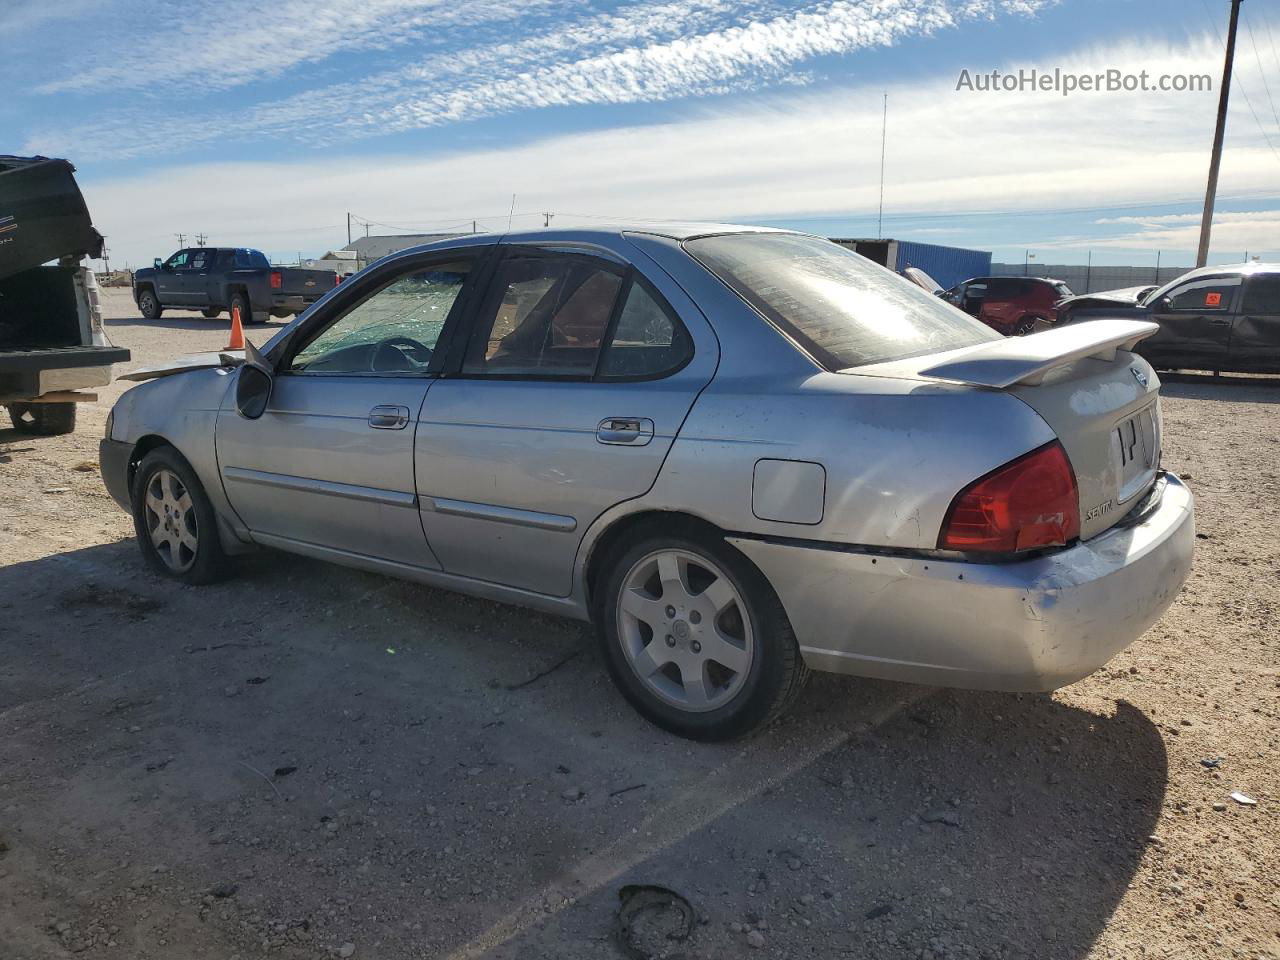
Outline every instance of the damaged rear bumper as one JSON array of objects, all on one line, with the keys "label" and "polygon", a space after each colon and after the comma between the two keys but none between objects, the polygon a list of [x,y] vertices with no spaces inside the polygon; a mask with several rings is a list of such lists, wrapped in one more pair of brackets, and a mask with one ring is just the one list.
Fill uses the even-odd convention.
[{"label": "damaged rear bumper", "polygon": [[817,670],[944,686],[1014,691],[1040,691],[1058,688],[1092,673],[1145,632],[1172,603],[1189,574],[1194,550],[1194,503],[1189,489],[1170,475],[1158,505],[1134,524],[1115,528],[1068,549],[1024,561],[996,564],[887,556],[742,538],[729,538],[766,574],[786,609],[808,665]]}]

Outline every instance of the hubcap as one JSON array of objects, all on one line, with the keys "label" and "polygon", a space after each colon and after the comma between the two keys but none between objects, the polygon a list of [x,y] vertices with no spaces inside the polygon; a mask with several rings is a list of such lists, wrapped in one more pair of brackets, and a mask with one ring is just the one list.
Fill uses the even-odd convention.
[{"label": "hubcap", "polygon": [[645,686],[662,700],[685,711],[704,712],[724,705],[737,694],[748,674],[754,652],[753,634],[741,595],[723,571],[710,560],[690,552],[672,549],[653,552],[636,563],[624,578],[617,611],[619,637],[629,665]]},{"label": "hubcap", "polygon": [[185,572],[194,564],[198,547],[198,534],[197,519],[191,495],[177,475],[168,469],[160,469],[152,476],[147,485],[144,501],[147,529],[157,554],[169,569],[177,573]]}]

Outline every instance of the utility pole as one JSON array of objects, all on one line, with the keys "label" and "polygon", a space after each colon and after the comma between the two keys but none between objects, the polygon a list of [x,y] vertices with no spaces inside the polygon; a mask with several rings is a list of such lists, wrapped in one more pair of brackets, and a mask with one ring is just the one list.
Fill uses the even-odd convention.
[{"label": "utility pole", "polygon": [[1085,289],[1081,292],[1086,293],[1091,292],[1091,268],[1092,252],[1090,248],[1088,252],[1086,271]]},{"label": "utility pole", "polygon": [[1162,251],[1157,250],[1157,254],[1154,283],[1160,286],[1160,267]]},{"label": "utility pole", "polygon": [[180,248],[185,247],[185,233],[177,233],[173,235],[177,238]]},{"label": "utility pole", "polygon": [[885,92],[883,103],[882,128],[882,145],[880,171],[879,207],[878,216],[877,239],[883,239],[883,217],[884,195],[885,165],[887,134],[887,92]]},{"label": "utility pole", "polygon": [[1209,251],[1212,225],[1225,131],[1240,6],[1242,0],[1231,0],[1232,4],[1226,48],[1224,69],[1204,207],[1196,267],[1206,267]]},{"label": "utility pole", "polygon": [[196,234],[196,242],[198,247],[204,247],[207,237],[205,233],[201,232]]},{"label": "utility pole", "polygon": [[351,223],[351,214],[348,210],[347,215],[347,226],[348,246],[350,246],[352,242]]},{"label": "utility pole", "polygon": [[543,212],[544,220],[544,228],[549,228],[551,221],[554,216],[554,213],[548,212]]}]

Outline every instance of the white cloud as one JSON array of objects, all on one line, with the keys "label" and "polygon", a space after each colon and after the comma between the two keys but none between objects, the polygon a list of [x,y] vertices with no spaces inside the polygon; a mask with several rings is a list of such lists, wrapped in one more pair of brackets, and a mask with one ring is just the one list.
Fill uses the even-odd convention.
[{"label": "white cloud", "polygon": [[[331,155],[298,163],[200,165],[103,183],[86,182],[86,193],[96,220],[117,253],[139,263],[169,251],[173,230],[207,231],[214,242],[258,245],[270,251],[316,250],[344,241],[346,210],[410,227],[480,219],[482,228],[503,229],[510,195],[518,193],[520,211],[557,211],[556,227],[580,214],[675,219],[760,220],[874,210],[878,194],[881,85],[789,92],[725,111],[706,104],[681,109],[669,123],[555,137],[530,144],[432,157]],[[1208,159],[1204,131],[1212,128],[1215,94],[990,94],[956,93],[954,75],[925,81],[890,86],[886,229],[896,215],[1084,208],[1157,203],[1200,195]],[[1223,195],[1275,195],[1280,165],[1242,108],[1233,108],[1221,186]],[[1219,56],[1214,42],[1198,38],[1182,45],[1120,44],[1062,56],[1062,68],[1083,71],[1114,64],[1158,64],[1162,71],[1197,71]],[[1144,221],[1120,246],[1193,249],[1194,222],[1163,223]],[[1225,214],[1215,242],[1234,250],[1250,230],[1249,249],[1275,248],[1275,224]],[[1021,219],[1008,225],[1008,245],[1021,244]],[[1036,237],[1033,245],[1048,246],[1071,238]]]},{"label": "white cloud", "polygon": [[[1096,247],[1126,248],[1175,249],[1188,250],[1198,246],[1201,215],[1197,213],[1153,216],[1133,216],[1106,218],[1097,223],[1133,225],[1137,228],[1131,231],[1090,241]],[[1212,239],[1216,250],[1267,252],[1280,256],[1280,209],[1215,212]]]},{"label": "white cloud", "polygon": [[[388,49],[424,40],[424,33],[533,16],[552,7],[562,10],[574,4],[558,0],[358,0],[278,0],[266,6],[258,0],[227,0],[206,4],[152,0],[148,3],[121,5],[102,37],[87,36],[76,70],[59,70],[60,75],[37,86],[38,93],[101,90],[156,90],[185,81],[197,82],[203,90],[219,90],[279,75],[300,64],[321,61],[340,52]],[[190,100],[190,90],[174,93],[179,100]]]},{"label": "white cloud", "polygon": [[[806,61],[926,35],[971,18],[990,18],[1002,12],[1029,13],[1057,0],[821,0],[773,14],[770,0],[751,0],[730,5],[723,0],[697,0],[683,3],[635,3],[611,13],[556,20],[555,26],[539,34],[536,4],[522,3],[520,30],[532,33],[527,39],[475,45],[433,53],[414,64],[246,108],[222,112],[148,108],[99,116],[85,126],[48,128],[30,135],[26,149],[97,158],[127,158],[213,142],[226,136],[294,139],[326,145],[356,138],[439,126],[501,113],[566,105],[654,102],[751,89],[767,83],[794,82]],[[342,49],[397,42],[382,39],[390,22],[409,29],[447,17],[440,0],[371,0],[354,24],[329,25],[338,3],[293,1],[301,27],[277,38],[269,27],[239,29],[198,46],[199,25],[180,31],[177,50],[164,48],[158,77],[196,75],[223,86]],[[148,41],[137,55],[126,45],[120,58],[46,85],[45,90],[115,81],[127,84],[162,52]],[[485,0],[456,6],[473,17],[509,15],[508,0]],[[192,47],[190,58],[181,56],[183,43]]]}]

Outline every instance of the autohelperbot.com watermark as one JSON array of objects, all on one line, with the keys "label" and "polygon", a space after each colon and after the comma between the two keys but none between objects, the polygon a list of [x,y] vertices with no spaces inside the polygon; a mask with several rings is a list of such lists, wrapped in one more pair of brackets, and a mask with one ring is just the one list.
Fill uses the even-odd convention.
[{"label": "autohelperbot.com watermark", "polygon": [[1067,71],[1057,68],[1051,71],[1031,68],[1008,72],[997,71],[977,72],[962,68],[956,86],[956,92],[1001,93],[1021,93],[1034,92],[1057,93],[1065,97],[1077,92],[1129,93],[1143,92],[1162,93],[1207,92],[1213,90],[1213,77],[1207,74],[1154,74],[1145,69],[1136,72],[1115,68],[1089,73]]}]

